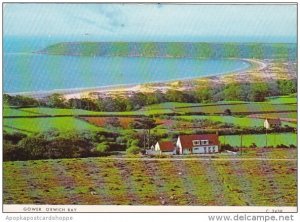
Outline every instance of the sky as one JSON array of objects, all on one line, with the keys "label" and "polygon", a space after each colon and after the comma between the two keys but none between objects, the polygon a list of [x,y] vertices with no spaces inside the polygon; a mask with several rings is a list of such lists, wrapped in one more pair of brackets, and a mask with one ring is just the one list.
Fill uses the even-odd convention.
[{"label": "sky", "polygon": [[161,4],[27,4],[9,3],[4,5],[3,21],[4,25],[3,32],[5,37],[12,36],[20,36],[29,37],[42,36],[50,38],[71,36],[74,39],[81,39],[107,41],[209,41],[220,42],[224,41],[255,42],[296,42],[297,30],[297,9],[296,5],[205,5]]}]

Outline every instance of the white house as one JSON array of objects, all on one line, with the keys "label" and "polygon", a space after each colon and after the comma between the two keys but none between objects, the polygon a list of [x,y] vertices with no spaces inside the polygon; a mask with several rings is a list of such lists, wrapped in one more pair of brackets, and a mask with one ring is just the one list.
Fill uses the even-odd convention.
[{"label": "white house", "polygon": [[215,153],[219,152],[220,143],[217,134],[204,134],[202,135],[180,135],[177,140],[176,145],[176,149],[179,154],[198,154]]},{"label": "white house", "polygon": [[171,155],[176,154],[176,149],[174,145],[171,141],[159,141],[161,142],[157,142],[154,147],[154,151],[158,153],[158,154],[162,154]]},{"label": "white house", "polygon": [[265,119],[264,124],[264,128],[268,129],[273,128],[280,127],[281,123],[281,120],[279,119],[267,119],[269,118]]}]

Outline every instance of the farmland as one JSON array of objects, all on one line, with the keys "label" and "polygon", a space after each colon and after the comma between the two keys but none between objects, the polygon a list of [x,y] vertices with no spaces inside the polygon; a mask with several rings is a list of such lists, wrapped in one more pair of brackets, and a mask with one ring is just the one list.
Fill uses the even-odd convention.
[{"label": "farmland", "polygon": [[[68,159],[4,162],[4,189],[3,194],[4,204],[81,204],[114,205],[175,205],[218,206],[296,206],[297,200],[297,188],[296,173],[297,165],[295,160],[263,160],[251,159],[247,160],[237,159],[158,159],[147,159],[135,158],[131,159],[107,158],[88,158]],[[297,153],[278,149],[266,154],[273,158],[286,157],[288,153],[293,156]],[[257,151],[253,150],[248,156],[258,155]]]},{"label": "farmland", "polygon": [[282,112],[284,113],[276,113],[260,114],[254,114],[247,116],[253,119],[254,118],[263,119],[267,118],[272,119],[282,119],[280,120],[288,122],[292,122],[296,123],[297,121],[297,112],[286,112],[288,113]]},{"label": "farmland", "polygon": [[73,117],[55,117],[51,118],[5,118],[3,121],[3,126],[6,131],[11,132],[16,132],[14,131],[22,132],[26,134],[28,134],[42,132],[52,129],[58,129],[56,130],[67,132],[65,131],[88,130],[94,130],[98,129],[98,128],[90,124],[89,124],[82,120],[77,119]]},{"label": "farmland", "polygon": [[239,135],[234,135],[220,136],[220,142],[223,144],[229,144],[232,146],[237,147],[241,147],[241,143],[243,147],[249,147],[254,144],[258,147],[264,147],[266,144],[266,138],[267,138],[267,142],[268,146],[270,146],[274,147],[279,146],[283,144],[288,146],[292,145],[297,146],[297,134],[291,133],[286,133],[282,134],[268,134],[267,137],[266,136],[265,134],[243,135],[242,134],[242,144],[241,142],[241,136]]},{"label": "farmland", "polygon": [[[294,95],[273,98],[269,98],[267,102],[222,101],[223,102],[205,104],[195,103],[169,102],[151,105],[142,107],[140,110],[119,112],[100,112],[77,109],[56,108],[42,107],[19,108],[6,106],[3,111],[4,118],[3,121],[4,130],[10,133],[19,132],[29,135],[35,133],[56,129],[61,132],[90,130],[94,131],[111,130],[108,123],[111,117],[116,118],[119,125],[117,131],[121,134],[126,134],[126,130],[131,129],[131,123],[144,116],[151,116],[155,119],[156,125],[152,130],[153,134],[159,137],[178,134],[193,134],[197,130],[211,130],[215,131],[226,127],[244,129],[259,128],[263,128],[263,122],[265,118],[280,118],[282,121],[282,126],[289,126],[295,128],[297,125],[297,107],[289,102],[291,99],[295,99]],[[273,146],[286,145],[284,146],[296,145],[296,134],[290,134],[281,133],[277,134],[269,135],[269,145]],[[255,140],[255,145],[259,147],[265,146],[265,135],[245,135],[243,143],[244,147],[249,147]],[[221,142],[233,146],[240,146],[240,135],[231,135],[233,136],[220,137]],[[225,110],[230,110],[232,116],[224,115]],[[205,123],[199,121],[209,121]],[[203,112],[205,115],[198,114]]]},{"label": "farmland", "polygon": [[[225,109],[229,109],[232,113],[243,114],[253,113],[284,112],[296,112],[297,108],[294,104],[290,104],[280,103],[280,101],[283,101],[282,97],[277,97],[278,102],[273,104],[271,101],[269,102],[254,102],[232,101],[226,101],[215,103],[204,104],[190,103],[164,103],[146,106],[140,111],[152,111],[154,115],[157,111],[158,114],[165,110],[169,110],[166,113],[170,112],[182,114],[198,113],[211,114],[209,115],[218,114],[224,114]],[[293,97],[293,102],[296,99]]]},{"label": "farmland", "polygon": [[[280,116],[282,115],[274,113],[276,114],[270,113],[272,114],[265,114],[253,115],[254,118],[246,117],[225,116],[214,116],[216,115],[204,116],[197,115],[181,116],[177,118],[190,121],[195,120],[205,120],[203,119],[209,120],[215,122],[219,122],[223,123],[232,124],[236,126],[245,127],[262,127],[264,122],[264,119],[268,117],[268,118],[273,117]],[[282,125],[295,126],[296,124],[291,123],[282,121]],[[287,114],[285,113],[286,116],[291,116],[294,115],[289,113]]]},{"label": "farmland", "polygon": [[297,104],[297,96],[295,95],[290,95],[286,96],[282,96],[274,97],[269,97],[268,100],[270,103],[275,104]]},{"label": "farmland", "polygon": [[69,109],[51,108],[39,107],[35,107],[33,108],[23,108],[19,110],[26,112],[33,113],[34,113],[42,115],[57,115],[55,116],[62,115],[88,115],[99,114],[98,112],[88,111],[89,110],[73,109]]},{"label": "farmland", "polygon": [[128,116],[147,115],[151,115],[170,114],[175,112],[171,109],[166,109],[140,110],[135,111],[113,112],[103,112],[91,111],[80,109],[72,109],[50,108],[43,107],[23,108],[11,108],[7,107],[5,108],[4,109],[4,117],[26,116],[91,116]]},{"label": "farmland", "polygon": [[231,104],[219,104],[205,105],[189,107],[177,108],[176,107],[175,111],[183,113],[195,113],[216,114],[224,114],[225,110],[228,109],[233,113],[241,114],[265,112],[265,113],[270,112],[287,112],[296,111],[297,109],[298,108],[294,105],[282,104],[274,104],[263,102],[262,103],[256,102],[257,103],[253,103]]},{"label": "farmland", "polygon": [[23,117],[30,116],[38,116],[42,114],[37,113],[33,113],[18,109],[6,107],[4,107],[3,112],[3,116],[7,117],[18,116],[25,116]]}]

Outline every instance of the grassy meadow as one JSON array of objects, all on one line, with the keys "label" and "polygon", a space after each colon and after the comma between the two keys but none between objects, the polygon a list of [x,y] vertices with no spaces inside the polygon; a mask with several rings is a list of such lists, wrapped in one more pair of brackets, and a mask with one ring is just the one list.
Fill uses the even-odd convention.
[{"label": "grassy meadow", "polygon": [[92,130],[97,130],[98,128],[91,124],[89,124],[82,120],[72,117],[43,117],[41,118],[5,118],[3,122],[4,130],[8,131],[9,132],[19,132],[27,134],[37,133],[47,131],[52,129],[56,129],[63,132],[69,131]]},{"label": "grassy meadow", "polygon": [[74,159],[44,160],[8,162],[4,162],[4,191],[3,196],[5,204],[46,204],[121,205],[168,205],[209,206],[295,206],[297,202],[296,187],[297,187],[296,174],[297,162],[292,160],[243,160],[239,159],[209,160],[204,159],[192,160],[173,160],[163,159],[159,160],[135,159],[78,158]]},{"label": "grassy meadow", "polygon": [[220,136],[219,139],[222,145],[223,144],[229,144],[232,146],[236,147],[240,147],[242,143],[242,147],[249,147],[254,144],[258,147],[262,147],[266,146],[266,140],[268,146],[276,147],[277,146],[284,145],[288,146],[292,145],[297,146],[297,134],[293,133],[274,133],[270,134],[264,134],[240,135],[232,135]]}]

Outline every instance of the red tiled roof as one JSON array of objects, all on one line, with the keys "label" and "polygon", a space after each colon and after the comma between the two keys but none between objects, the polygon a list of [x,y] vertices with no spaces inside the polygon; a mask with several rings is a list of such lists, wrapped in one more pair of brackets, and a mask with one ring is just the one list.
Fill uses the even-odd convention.
[{"label": "red tiled roof", "polygon": [[208,146],[211,145],[219,145],[220,143],[218,137],[218,135],[214,134],[204,134],[200,135],[180,135],[180,141],[183,149],[189,149],[193,147],[194,147],[193,142],[193,140],[207,140],[209,141]]},{"label": "red tiled roof", "polygon": [[266,120],[270,123],[268,124],[280,124],[281,122],[281,120],[279,119],[268,119]]},{"label": "red tiled roof", "polygon": [[170,141],[162,141],[158,142],[159,144],[160,150],[164,152],[170,152],[174,150],[174,144]]}]

